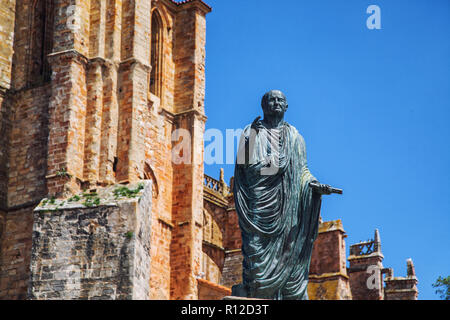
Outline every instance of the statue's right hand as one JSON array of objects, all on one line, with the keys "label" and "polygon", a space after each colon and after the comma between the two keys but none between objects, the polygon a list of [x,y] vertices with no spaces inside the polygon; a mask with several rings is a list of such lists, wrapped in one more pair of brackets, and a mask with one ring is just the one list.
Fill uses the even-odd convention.
[{"label": "statue's right hand", "polygon": [[311,186],[315,192],[320,194],[321,195],[325,194],[326,195],[330,195],[332,192],[332,187],[329,185],[319,183],[317,180],[315,180],[311,182]]}]

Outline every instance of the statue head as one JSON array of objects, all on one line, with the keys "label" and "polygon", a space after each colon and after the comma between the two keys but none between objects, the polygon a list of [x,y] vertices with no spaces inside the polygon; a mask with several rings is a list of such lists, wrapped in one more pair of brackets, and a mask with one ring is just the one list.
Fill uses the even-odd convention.
[{"label": "statue head", "polygon": [[272,90],[263,95],[261,104],[265,118],[279,117],[283,117],[288,107],[287,100],[285,96],[281,91],[277,90]]}]

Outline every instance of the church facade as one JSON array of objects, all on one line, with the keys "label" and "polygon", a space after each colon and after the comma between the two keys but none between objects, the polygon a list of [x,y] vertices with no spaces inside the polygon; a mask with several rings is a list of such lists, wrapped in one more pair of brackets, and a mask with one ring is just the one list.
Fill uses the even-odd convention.
[{"label": "church facade", "polygon": [[[4,0],[0,13],[0,214],[0,299],[220,299],[231,293],[230,287],[240,281],[240,236],[232,194],[222,175],[218,181],[203,174],[203,134],[207,118],[205,112],[205,62],[206,16],[212,9],[201,0],[143,0],[131,1],[109,0]],[[408,276],[400,278],[394,277],[392,271],[383,267],[381,248],[378,234],[372,241],[351,246],[348,259],[345,250],[345,233],[341,221],[322,222],[312,258],[309,292],[310,299],[417,299],[417,280],[412,262],[408,262]],[[189,150],[176,148],[183,139],[190,139]],[[187,161],[173,161],[174,157]]]}]

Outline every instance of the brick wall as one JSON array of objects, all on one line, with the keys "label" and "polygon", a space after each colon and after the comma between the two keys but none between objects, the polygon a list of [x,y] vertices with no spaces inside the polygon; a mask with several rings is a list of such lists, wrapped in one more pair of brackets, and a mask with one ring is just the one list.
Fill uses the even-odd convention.
[{"label": "brick wall", "polygon": [[388,271],[384,281],[385,282],[384,295],[385,300],[418,300],[418,290],[417,286],[418,280],[416,276],[415,269],[412,259],[407,259],[407,273],[406,277],[394,277],[392,268]]},{"label": "brick wall", "polygon": [[[217,205],[205,199],[203,203],[204,208],[203,221],[203,255],[201,272],[203,278],[209,281],[220,284],[224,264],[225,254],[224,241],[226,229],[226,208]],[[209,190],[205,190],[205,192],[209,192]]]},{"label": "brick wall", "polygon": [[48,123],[47,110],[50,89],[48,85],[16,91],[14,95],[8,94],[8,107],[3,110],[8,112],[3,120],[4,130],[2,136],[4,140],[3,149],[3,156],[8,159],[0,169],[3,182],[0,186],[3,190],[3,200],[1,204],[4,209],[4,218],[3,239],[0,244],[1,248],[0,263],[0,298],[19,299],[25,299],[28,284],[31,247],[32,213],[33,208],[47,193],[45,182],[47,149],[47,127]]},{"label": "brick wall", "polygon": [[320,275],[321,274],[335,272],[341,272],[346,274],[346,254],[344,238],[345,234],[341,220],[332,221],[321,223],[319,227],[319,233],[317,238],[314,243],[310,268],[310,274]]},{"label": "brick wall", "polygon": [[231,288],[232,286],[242,282],[242,263],[243,259],[241,251],[242,240],[238,217],[235,209],[233,196],[231,193],[227,198],[229,205],[227,212],[225,239],[225,249],[226,247],[225,256],[224,267],[221,282],[223,285]]},{"label": "brick wall", "polygon": [[226,251],[226,255],[225,258],[222,278],[220,283],[225,286],[230,288],[234,285],[238,284],[242,282],[242,268],[243,258],[242,254],[241,249],[232,250]]},{"label": "brick wall", "polygon": [[32,230],[33,220],[32,213],[33,207],[30,207],[2,213],[0,217],[3,221],[3,231],[0,240],[1,247],[0,252],[0,300],[5,299],[26,299],[29,278],[30,274],[29,271],[32,243]]},{"label": "brick wall", "polygon": [[48,85],[19,91],[12,97],[11,124],[11,129],[8,136],[9,155],[8,178],[8,193],[7,206],[12,207],[26,204],[27,203],[38,203],[46,194],[45,176],[46,174],[47,143],[48,125],[47,110],[50,93],[50,89]]},{"label": "brick wall", "polygon": [[2,0],[0,8],[0,26],[2,26],[0,29],[0,43],[2,44],[0,47],[0,88],[9,89],[11,82],[11,72],[12,66],[13,48],[15,20],[15,8],[16,0]]},{"label": "brick wall", "polygon": [[171,248],[171,299],[196,299],[198,295],[197,278],[201,271],[202,256],[203,206],[203,137],[206,118],[204,114],[204,67],[205,63],[204,48],[204,42],[206,29],[205,22],[205,14],[211,10],[197,1],[193,1],[176,8],[172,3],[172,9],[176,11],[174,26],[174,49],[173,56],[175,67],[175,88],[174,93],[175,129],[184,129],[190,132],[191,140],[191,149],[183,151],[190,153],[190,163],[174,164],[173,189],[173,220],[177,222],[174,227]]},{"label": "brick wall", "polygon": [[10,106],[5,96],[5,92],[0,89],[0,210],[6,208],[7,204],[7,196],[8,174],[8,147],[9,143],[8,134],[10,130],[11,117]]},{"label": "brick wall", "polygon": [[324,222],[319,225],[319,232],[314,244],[311,260],[309,277],[308,290],[309,299],[314,300],[346,300],[352,298],[350,287],[349,279],[346,268],[346,261],[345,232],[341,220]]}]

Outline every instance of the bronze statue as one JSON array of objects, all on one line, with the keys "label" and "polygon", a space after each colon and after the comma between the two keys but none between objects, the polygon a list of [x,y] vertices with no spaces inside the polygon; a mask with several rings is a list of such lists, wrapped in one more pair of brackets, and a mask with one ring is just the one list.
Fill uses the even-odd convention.
[{"label": "bronze statue", "polygon": [[263,119],[258,118],[245,128],[241,137],[235,171],[233,189],[238,217],[242,235],[243,271],[243,282],[233,287],[233,295],[251,298],[280,299],[308,299],[307,292],[308,275],[313,243],[317,235],[322,194],[341,193],[343,191],[319,183],[309,171],[307,165],[305,143],[303,138],[294,127],[284,121],[284,115],[289,105],[283,93],[277,90],[272,90],[264,95],[262,99]]}]

